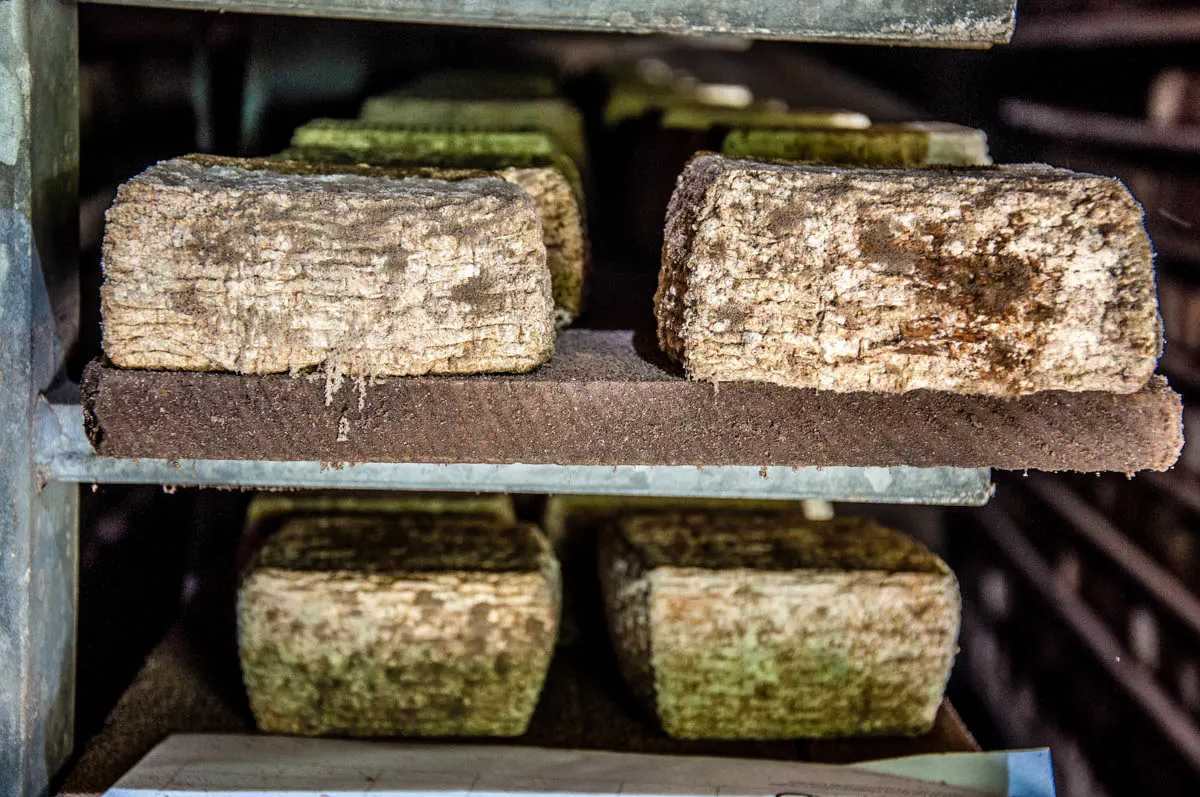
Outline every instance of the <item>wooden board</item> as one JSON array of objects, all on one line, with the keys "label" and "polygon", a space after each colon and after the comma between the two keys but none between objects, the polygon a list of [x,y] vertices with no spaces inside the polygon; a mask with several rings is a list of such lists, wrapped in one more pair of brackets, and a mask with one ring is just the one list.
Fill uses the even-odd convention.
[{"label": "wooden board", "polygon": [[99,455],[124,458],[297,460],[339,462],[526,463],[577,465],[911,466],[1130,472],[1171,467],[1182,447],[1181,400],[1159,376],[1134,394],[1043,392],[1015,400],[922,391],[897,394],[824,392],[756,383],[687,382],[664,360],[651,335],[620,331],[569,330],[559,335],[554,360],[529,374],[329,381],[322,374],[305,376],[126,371],[97,362],[88,366],[83,385],[84,416],[89,436]]}]

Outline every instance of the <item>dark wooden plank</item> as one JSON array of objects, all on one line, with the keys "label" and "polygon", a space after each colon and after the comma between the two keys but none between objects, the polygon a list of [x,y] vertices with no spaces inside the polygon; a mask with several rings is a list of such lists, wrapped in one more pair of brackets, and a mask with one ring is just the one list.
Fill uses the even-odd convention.
[{"label": "dark wooden plank", "polygon": [[1014,400],[921,391],[898,394],[821,392],[757,383],[702,383],[685,381],[663,360],[652,340],[632,333],[573,330],[560,335],[555,360],[531,374],[413,378],[329,383],[321,376],[125,371],[94,362],[86,373],[83,393],[88,434],[99,455],[130,458],[306,460],[337,462],[529,463],[574,465],[943,466],[1086,471],[1164,469],[1176,462],[1182,443],[1180,398],[1159,377],[1135,394],[1045,392]]}]

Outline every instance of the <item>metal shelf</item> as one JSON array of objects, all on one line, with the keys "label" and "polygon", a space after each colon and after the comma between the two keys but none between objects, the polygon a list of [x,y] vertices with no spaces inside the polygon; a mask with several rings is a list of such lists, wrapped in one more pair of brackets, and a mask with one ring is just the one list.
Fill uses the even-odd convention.
[{"label": "metal shelf", "polygon": [[385,463],[275,462],[271,461],[123,459],[96,456],[84,434],[81,407],[70,405],[54,405],[41,401],[37,411],[35,467],[40,480],[88,483],[137,483],[248,487],[392,489],[410,490],[587,493],[777,499],[813,498],[839,501],[976,506],[985,504],[994,492],[989,469],[941,467],[923,468],[791,467],[590,465]]},{"label": "metal shelf", "polygon": [[801,0],[790,4],[765,0],[725,0],[719,3],[696,3],[683,0],[591,0],[466,0],[460,3],[443,0],[112,0],[112,4],[194,10],[260,13],[513,28],[533,28],[620,33],[666,33],[692,35],[734,35],[746,38],[969,48],[985,48],[1010,41],[1015,25],[1016,0],[900,0],[862,3]]},{"label": "metal shelf", "polygon": [[1013,46],[1030,48],[1132,46],[1136,45],[1184,43],[1200,40],[1200,11],[1193,9],[1172,9],[1153,11],[1139,8],[1135,10],[1113,10],[1045,15],[1039,15],[1023,21],[1020,31],[1012,41]]},{"label": "metal shelf", "polygon": [[1171,151],[1193,154],[1200,153],[1200,125],[1180,125],[1160,128],[1147,120],[1115,116],[1110,114],[1051,106],[1018,99],[1008,99],[1001,104],[1001,116],[1008,125],[1021,130],[1058,139],[1158,151]]}]

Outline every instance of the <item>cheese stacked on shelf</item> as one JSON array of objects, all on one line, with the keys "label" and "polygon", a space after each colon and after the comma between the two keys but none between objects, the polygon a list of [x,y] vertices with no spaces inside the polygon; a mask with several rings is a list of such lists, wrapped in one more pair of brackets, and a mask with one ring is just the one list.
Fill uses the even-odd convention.
[{"label": "cheese stacked on shelf", "polygon": [[560,586],[558,564],[538,527],[515,521],[508,498],[307,495],[257,498],[249,514],[248,537],[265,539],[238,589],[238,636],[243,677],[257,724],[261,731],[307,735],[390,736],[516,736],[527,728],[548,670],[559,623]]},{"label": "cheese stacked on shelf", "polygon": [[659,343],[691,378],[714,381],[757,381],[840,392],[933,390],[1011,398],[1047,390],[1137,392],[1149,382],[1162,347],[1151,249],[1140,206],[1118,180],[1036,165],[991,167],[982,132],[943,124],[904,124],[853,130],[737,129],[725,136],[722,155],[701,152],[686,166],[669,204],[656,303]]},{"label": "cheese stacked on shelf", "polygon": [[200,157],[161,162],[122,185],[107,215],[103,254],[103,347],[108,358],[120,368],[258,374],[323,370],[329,378],[528,371],[549,360],[554,348],[553,306],[541,220],[528,193],[507,181],[483,174],[452,181],[345,170],[295,169],[288,164]]},{"label": "cheese stacked on shelf", "polygon": [[680,738],[763,739],[922,734],[932,728],[954,658],[960,619],[960,599],[956,577],[939,558],[908,537],[862,517],[810,522],[799,515],[702,512],[626,514],[599,537],[599,568],[605,610],[620,666],[634,693],[654,712],[667,734]]}]

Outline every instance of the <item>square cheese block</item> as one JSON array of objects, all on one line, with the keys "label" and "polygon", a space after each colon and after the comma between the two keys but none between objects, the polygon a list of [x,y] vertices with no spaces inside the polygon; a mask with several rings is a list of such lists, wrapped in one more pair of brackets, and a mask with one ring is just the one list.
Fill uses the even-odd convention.
[{"label": "square cheese block", "polygon": [[633,691],[658,718],[668,735],[683,738],[763,739],[922,734],[932,727],[955,655],[961,602],[955,576],[937,556],[906,536],[860,517],[808,522],[798,518],[661,514],[622,518],[613,533],[601,537],[599,568],[608,623],[622,671]]},{"label": "square cheese block", "polygon": [[536,526],[487,519],[420,516],[319,516],[292,519],[267,540],[238,595],[238,635],[243,676],[256,722],[261,731],[307,735],[388,736],[516,736],[526,730],[545,678],[558,629],[560,595],[559,570],[548,543]]},{"label": "square cheese block", "polygon": [[550,359],[554,343],[553,306],[541,221],[527,192],[494,176],[460,180],[404,179],[355,174],[302,174],[259,168],[262,164],[177,159],[158,164],[122,185],[108,215],[104,242],[102,304],[105,354],[118,367],[169,370],[215,370],[254,374],[322,369],[331,374],[374,376],[528,371]]},{"label": "square cheese block", "polygon": [[1012,397],[1048,390],[1136,392],[1148,383],[1161,349],[1152,253],[1138,204],[1118,180],[1037,165],[968,169],[861,169],[819,165],[766,163],[701,153],[686,166],[669,204],[656,304],[660,345],[693,379],[715,381],[760,381],[820,390],[901,392],[921,389]]}]

